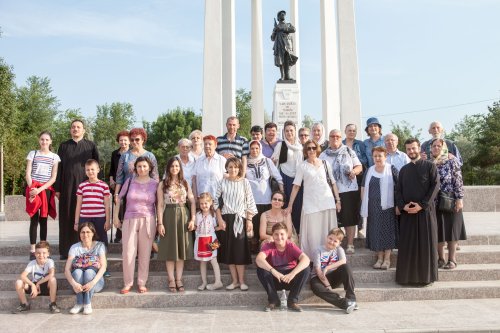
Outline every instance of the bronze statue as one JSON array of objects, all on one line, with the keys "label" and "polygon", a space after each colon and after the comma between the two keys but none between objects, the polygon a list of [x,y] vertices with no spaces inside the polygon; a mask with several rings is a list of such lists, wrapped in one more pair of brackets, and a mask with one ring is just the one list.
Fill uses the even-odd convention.
[{"label": "bronze statue", "polygon": [[295,32],[295,27],[289,23],[285,23],[285,18],[286,12],[282,10],[278,12],[277,17],[279,24],[274,18],[274,28],[271,36],[271,40],[274,41],[274,45],[273,50],[274,50],[275,66],[279,67],[281,75],[279,83],[287,82],[291,83],[296,81],[290,77],[289,72],[291,66],[295,65],[298,59],[298,57],[293,54],[293,41],[290,34]]}]

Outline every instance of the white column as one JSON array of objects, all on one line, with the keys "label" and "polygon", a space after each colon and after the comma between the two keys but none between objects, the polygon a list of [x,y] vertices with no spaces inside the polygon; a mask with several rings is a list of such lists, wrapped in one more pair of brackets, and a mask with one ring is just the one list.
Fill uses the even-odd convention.
[{"label": "white column", "polygon": [[340,64],[341,99],[341,107],[340,122],[342,131],[346,125],[350,123],[356,124],[358,128],[358,138],[362,137],[364,125],[361,121],[360,90],[359,85],[359,77],[357,57],[354,4],[354,0],[338,0],[337,15],[339,34]]},{"label": "white column", "polygon": [[252,65],[251,100],[252,104],[251,117],[251,124],[264,126],[264,105],[263,88],[264,84],[263,75],[263,59],[262,36],[262,0],[252,0],[251,7],[252,22],[251,33],[251,59]]},{"label": "white column", "polygon": [[293,35],[293,40],[294,54],[299,58],[296,64],[291,68],[290,73],[292,78],[296,80],[297,85],[296,89],[298,89],[297,96],[297,117],[298,121],[297,124],[297,128],[303,127],[302,126],[301,101],[301,96],[300,89],[301,85],[300,80],[300,61],[301,63],[299,36],[300,36],[299,17],[298,0],[290,0],[290,8],[289,19],[290,23],[295,27],[296,31]]},{"label": "white column", "polygon": [[225,125],[225,121],[228,117],[236,115],[235,86],[235,15],[234,0],[222,0],[222,112],[223,122]]},{"label": "white column", "polygon": [[322,118],[323,124],[327,134],[331,129],[340,127],[340,92],[339,71],[338,48],[338,41],[335,16],[334,12],[335,8],[334,1],[330,0],[320,0],[320,15],[321,37],[321,52],[322,74]]},{"label": "white column", "polygon": [[202,130],[204,134],[220,135],[223,131],[222,110],[222,49],[221,0],[205,0],[204,45],[203,89],[203,98],[202,105],[203,109],[202,122]]}]

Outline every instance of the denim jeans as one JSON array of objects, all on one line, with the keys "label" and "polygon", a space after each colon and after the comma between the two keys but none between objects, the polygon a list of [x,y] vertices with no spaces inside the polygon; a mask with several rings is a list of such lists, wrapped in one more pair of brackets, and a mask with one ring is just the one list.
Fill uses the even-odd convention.
[{"label": "denim jeans", "polygon": [[[103,289],[104,285],[104,278],[101,278],[95,285],[95,286],[86,292],[81,292],[76,294],[76,303],[80,305],[85,304],[91,304],[92,297],[95,292],[99,292]],[[97,273],[92,269],[88,269],[84,270],[80,269],[75,269],[72,273],[73,278],[75,281],[83,286],[93,280]]]}]

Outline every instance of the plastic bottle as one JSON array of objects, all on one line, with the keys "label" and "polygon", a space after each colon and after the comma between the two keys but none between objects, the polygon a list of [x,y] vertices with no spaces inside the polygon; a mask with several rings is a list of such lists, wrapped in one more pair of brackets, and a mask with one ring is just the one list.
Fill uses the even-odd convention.
[{"label": "plastic bottle", "polygon": [[281,294],[280,301],[280,310],[283,311],[287,310],[287,297],[285,289],[283,289]]}]

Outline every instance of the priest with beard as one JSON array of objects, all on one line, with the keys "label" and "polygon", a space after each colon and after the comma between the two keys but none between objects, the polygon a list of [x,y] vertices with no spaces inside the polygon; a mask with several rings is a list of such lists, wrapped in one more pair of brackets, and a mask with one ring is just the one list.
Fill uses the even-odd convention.
[{"label": "priest with beard", "polygon": [[406,153],[412,161],[401,168],[396,189],[396,200],[397,208],[401,213],[400,226],[399,245],[396,272],[396,282],[403,285],[427,286],[438,279],[437,247],[437,224],[435,212],[435,199],[439,189],[439,178],[436,167],[432,162],[420,159],[420,142],[413,137],[405,141]]},{"label": "priest with beard", "polygon": [[87,160],[92,159],[99,161],[99,157],[96,145],[91,141],[84,139],[85,129],[83,121],[79,119],[74,119],[71,124],[71,139],[60,144],[58,151],[61,161],[59,165],[57,177],[55,184],[56,196],[59,200],[59,251],[61,260],[66,260],[68,255],[69,248],[79,240],[77,233],[74,229],[75,214],[77,201],[76,192],[80,183],[87,179],[85,172],[85,164]]}]

